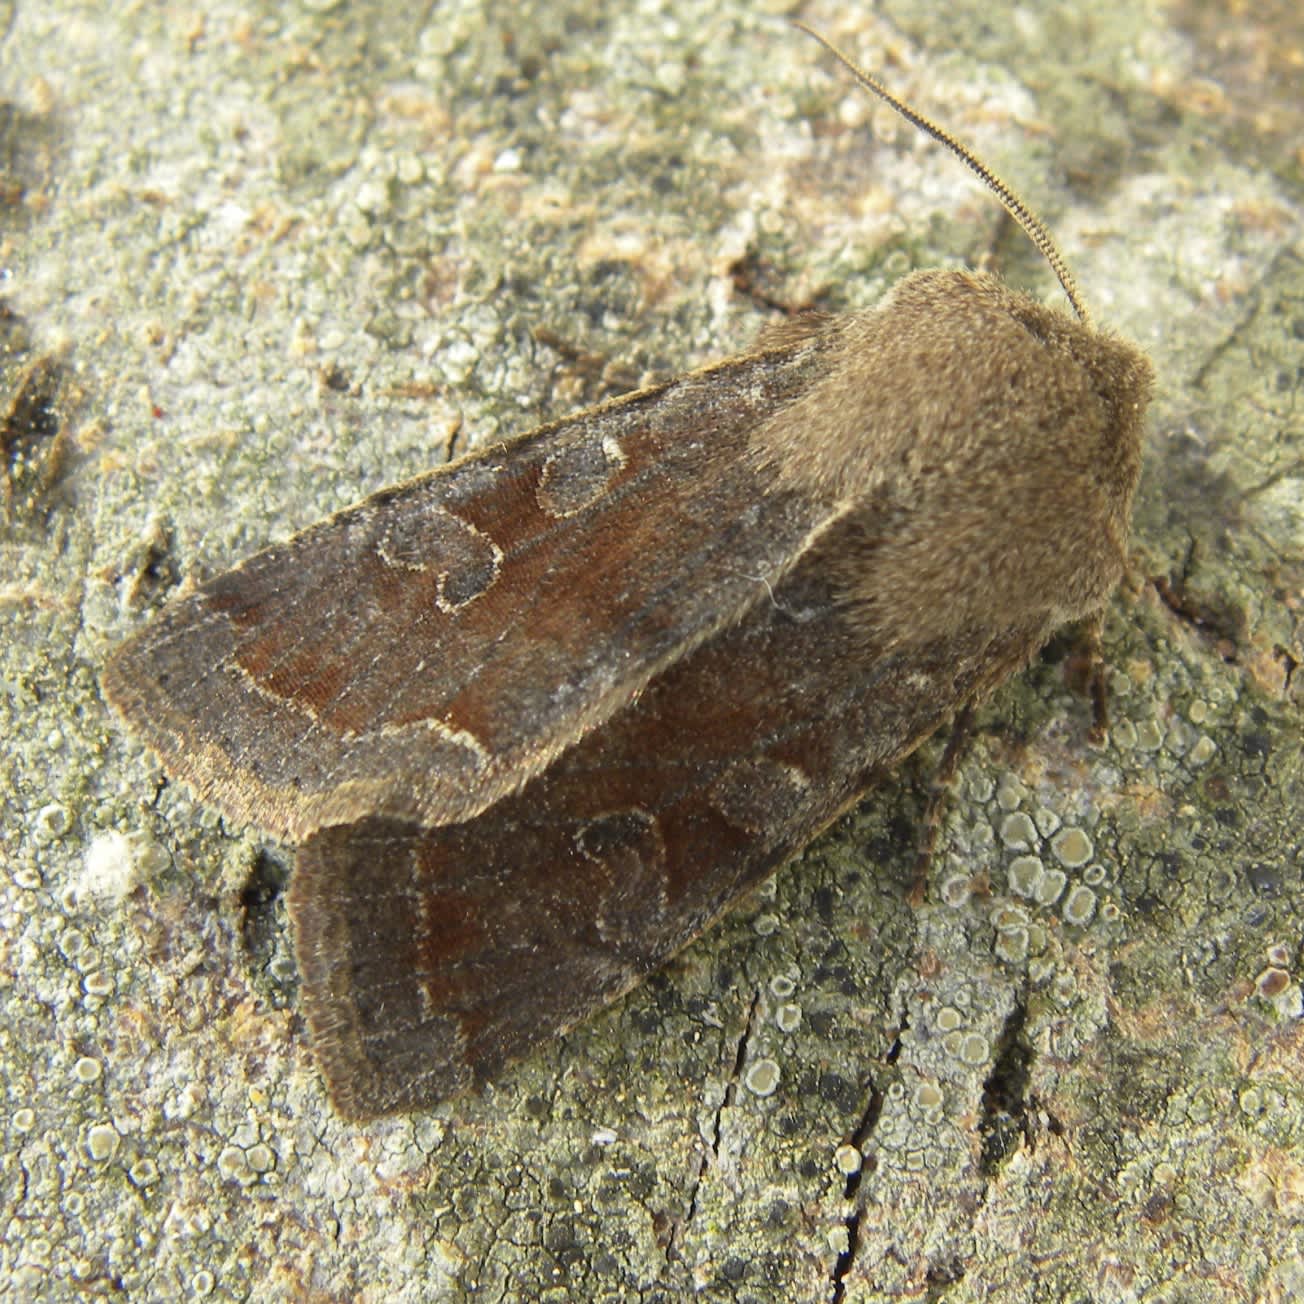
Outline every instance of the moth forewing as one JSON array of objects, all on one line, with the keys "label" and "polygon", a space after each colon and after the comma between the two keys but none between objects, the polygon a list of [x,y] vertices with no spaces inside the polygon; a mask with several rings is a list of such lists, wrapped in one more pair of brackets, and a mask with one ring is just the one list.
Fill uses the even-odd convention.
[{"label": "moth forewing", "polygon": [[547,766],[555,755],[629,699],[654,673],[740,614],[793,564],[810,535],[824,527],[825,506],[795,493],[767,493],[747,452],[755,424],[807,386],[826,364],[826,343],[816,336],[787,347],[745,355],[536,430],[516,440],[379,493],[202,584],[115,651],[103,675],[105,693],[172,772],[231,815],[297,839],[318,827],[380,813],[431,823],[470,818]]}]

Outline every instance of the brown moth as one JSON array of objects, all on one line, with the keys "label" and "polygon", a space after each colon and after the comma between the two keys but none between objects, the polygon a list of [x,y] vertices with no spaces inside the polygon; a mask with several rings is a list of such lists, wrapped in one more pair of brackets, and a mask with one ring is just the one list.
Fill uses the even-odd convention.
[{"label": "brown moth", "polygon": [[230,815],[300,842],[289,904],[313,1048],[337,1110],[353,1118],[427,1106],[474,1084],[634,986],[810,840],[934,730],[1026,663],[1062,623],[1097,616],[1123,572],[1152,367],[1137,347],[1092,329],[1052,240],[1010,191],[959,145],[835,51],[857,79],[956,152],[981,175],[1052,263],[1078,316],[1046,307],[986,275],[931,270],[906,276],[876,309],[840,317],[810,315],[766,332],[751,352],[568,418],[379,493],[205,583],[116,650],[103,677],[107,696],[174,774]]}]

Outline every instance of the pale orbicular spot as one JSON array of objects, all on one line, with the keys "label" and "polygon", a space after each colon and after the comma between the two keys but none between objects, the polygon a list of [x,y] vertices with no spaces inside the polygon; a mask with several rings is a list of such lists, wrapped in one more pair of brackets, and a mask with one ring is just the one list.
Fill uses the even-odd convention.
[{"label": "pale orbicular spot", "polygon": [[434,573],[437,577],[435,603],[442,611],[451,612],[463,607],[492,587],[498,577],[503,557],[502,551],[489,536],[466,521],[445,510],[414,504],[408,510],[390,515],[375,541],[375,551],[387,566],[419,574]]},{"label": "pale orbicular spot", "polygon": [[709,794],[712,805],[730,823],[751,833],[761,833],[766,829],[786,824],[798,818],[809,800],[810,782],[805,772],[798,766],[766,756],[745,758],[733,764],[710,785]]},{"label": "pale orbicular spot", "polygon": [[642,809],[630,808],[602,815],[582,825],[575,837],[577,850],[589,861],[607,864],[625,861],[631,857],[644,861],[660,862],[664,855],[664,847],[656,817]]},{"label": "pale orbicular spot", "polygon": [[593,503],[609,490],[614,479],[625,463],[625,455],[616,439],[609,435],[600,439],[592,437],[577,441],[553,453],[544,464],[536,494],[540,507],[551,516],[564,517],[572,515]]}]

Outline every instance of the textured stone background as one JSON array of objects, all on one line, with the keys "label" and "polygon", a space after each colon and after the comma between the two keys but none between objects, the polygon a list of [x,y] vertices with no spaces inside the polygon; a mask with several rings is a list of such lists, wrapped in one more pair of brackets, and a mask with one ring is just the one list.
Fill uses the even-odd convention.
[{"label": "textured stone background", "polygon": [[[1304,1295],[1304,899],[1300,855],[1304,451],[1301,31],[1296,5],[928,3],[443,3],[413,17],[382,1],[180,5],[0,3],[0,231],[4,521],[0,538],[0,1295],[23,1298],[732,1300],[1274,1300]],[[1107,623],[1116,729],[1097,751],[1054,651],[984,709],[922,908],[904,902],[935,745],[651,984],[473,1097],[424,1115],[353,1128],[331,1116],[307,1051],[280,896],[293,854],[200,808],[127,738],[97,689],[105,652],[176,590],[377,487],[595,398],[741,348],[771,315],[763,300],[865,306],[910,266],[985,260],[1052,297],[1048,273],[956,163],[856,92],[812,43],[783,26],[800,12],[970,141],[1048,217],[1099,319],[1150,349],[1159,372],[1131,578]],[[736,290],[730,268],[743,259],[755,294]]]}]

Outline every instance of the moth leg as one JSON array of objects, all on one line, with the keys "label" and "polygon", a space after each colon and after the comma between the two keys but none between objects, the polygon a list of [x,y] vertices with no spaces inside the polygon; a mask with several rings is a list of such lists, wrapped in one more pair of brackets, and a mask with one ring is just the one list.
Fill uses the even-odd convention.
[{"label": "moth leg", "polygon": [[927,877],[939,836],[945,805],[950,795],[951,786],[972,740],[972,724],[975,702],[971,697],[957,712],[952,723],[950,736],[933,780],[932,789],[923,820],[923,833],[917,854],[912,885],[907,899],[912,908],[922,905],[925,897]]},{"label": "moth leg", "polygon": [[1093,720],[1089,735],[1091,745],[1101,746],[1107,741],[1109,729],[1108,688],[1102,642],[1103,626],[1103,613],[1097,613],[1079,623],[1075,642],[1076,646],[1069,666],[1070,683],[1075,690],[1087,694],[1092,702]]},{"label": "moth leg", "polygon": [[629,365],[613,360],[609,355],[586,350],[569,338],[541,324],[531,329],[531,335],[535,342],[555,352],[569,371],[569,379],[576,381],[585,393],[591,392],[598,398],[629,391],[639,387],[641,378],[637,370]]},{"label": "moth leg", "polygon": [[1105,659],[1103,652],[1103,613],[1098,613],[1090,619],[1084,632],[1090,659],[1089,685],[1093,706],[1093,722],[1090,739],[1095,745],[1102,745],[1107,741],[1109,729],[1108,690]]}]

